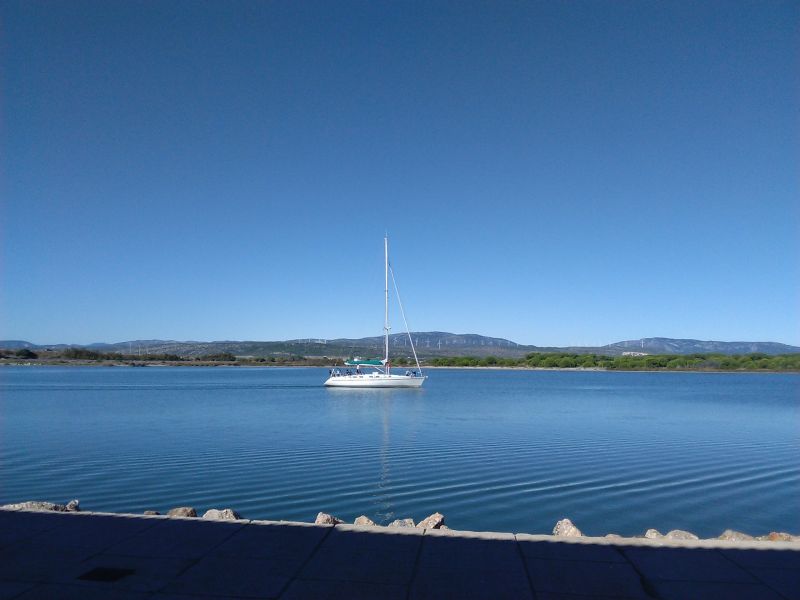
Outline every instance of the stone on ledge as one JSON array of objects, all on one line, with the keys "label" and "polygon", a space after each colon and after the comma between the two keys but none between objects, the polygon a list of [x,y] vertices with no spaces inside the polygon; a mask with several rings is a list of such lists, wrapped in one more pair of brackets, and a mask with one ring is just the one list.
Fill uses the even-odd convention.
[{"label": "stone on ledge", "polygon": [[167,515],[171,517],[197,517],[196,510],[192,507],[177,507],[168,511]]},{"label": "stone on ledge", "polygon": [[584,534],[572,523],[570,519],[566,518],[557,522],[553,530],[553,535],[563,537],[580,537]]},{"label": "stone on ledge", "polygon": [[317,516],[314,523],[318,525],[322,524],[327,525],[333,525],[342,524],[343,521],[329,514],[323,512],[319,512]]},{"label": "stone on ledge", "polygon": [[665,539],[676,540],[699,540],[698,536],[690,532],[682,530],[670,530],[664,537]]},{"label": "stone on ledge", "polygon": [[754,537],[747,534],[729,529],[727,529],[720,535],[718,539],[722,540],[741,541],[747,541],[754,540]]},{"label": "stone on ledge", "polygon": [[203,514],[203,519],[222,520],[238,520],[242,517],[235,511],[229,508],[221,510],[215,509],[211,509],[207,511]]},{"label": "stone on ledge", "polygon": [[657,539],[665,537],[658,530],[654,529],[651,528],[646,531],[644,535],[645,539]]},{"label": "stone on ledge", "polygon": [[0,508],[12,510],[50,511],[63,512],[79,512],[79,500],[72,500],[65,505],[43,501],[28,501],[20,503],[2,505]]},{"label": "stone on ledge", "polygon": [[438,529],[443,526],[445,521],[445,517],[440,513],[436,512],[419,522],[415,527],[426,529]]},{"label": "stone on ledge", "polygon": [[621,535],[610,533],[605,535],[605,538],[610,539],[623,539]]},{"label": "stone on ledge", "polygon": [[373,526],[375,525],[374,521],[363,515],[356,518],[353,525],[362,526]]},{"label": "stone on ledge", "polygon": [[409,527],[413,528],[415,525],[413,519],[409,518],[403,519],[398,519],[389,524],[388,527],[400,528],[405,527]]},{"label": "stone on ledge", "polygon": [[800,536],[794,536],[788,533],[782,532],[774,532],[774,531],[765,536],[758,536],[755,540],[764,541],[800,541]]},{"label": "stone on ledge", "polygon": [[158,511],[154,510],[145,510],[143,514],[146,515],[153,516],[162,514]]}]

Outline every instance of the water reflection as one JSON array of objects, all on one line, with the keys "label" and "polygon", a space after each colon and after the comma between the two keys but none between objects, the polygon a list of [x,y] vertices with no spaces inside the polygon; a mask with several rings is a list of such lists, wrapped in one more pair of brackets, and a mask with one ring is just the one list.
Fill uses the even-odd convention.
[{"label": "water reflection", "polygon": [[773,530],[797,530],[800,519],[796,498],[800,496],[798,375],[563,372],[437,370],[429,385],[417,390],[355,390],[323,388],[325,369],[2,369],[0,385],[0,503],[40,498],[62,502],[77,497],[87,509],[136,512],[190,504],[202,509],[229,505],[248,517],[308,521],[322,509],[350,521],[363,513],[378,522],[442,512],[455,527],[482,530],[544,532],[566,515],[587,533],[641,534],[646,528],[687,529],[701,535],[717,535],[727,527],[758,535]]}]

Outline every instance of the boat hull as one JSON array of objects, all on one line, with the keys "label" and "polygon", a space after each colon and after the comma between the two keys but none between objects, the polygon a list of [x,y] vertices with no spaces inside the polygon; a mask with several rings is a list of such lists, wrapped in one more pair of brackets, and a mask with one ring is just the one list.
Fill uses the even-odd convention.
[{"label": "boat hull", "polygon": [[426,378],[418,376],[417,377],[401,375],[389,375],[382,374],[378,375],[350,375],[332,376],[323,384],[328,387],[371,388],[416,388],[421,387]]}]

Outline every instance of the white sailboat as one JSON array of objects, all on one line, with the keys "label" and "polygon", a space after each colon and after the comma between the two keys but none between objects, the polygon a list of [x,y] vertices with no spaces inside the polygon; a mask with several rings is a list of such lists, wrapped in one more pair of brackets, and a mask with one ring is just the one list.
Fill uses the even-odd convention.
[{"label": "white sailboat", "polygon": [[[385,311],[384,334],[384,358],[371,360],[356,358],[345,362],[346,367],[353,367],[345,370],[337,368],[331,370],[330,376],[325,382],[324,386],[335,387],[381,388],[417,388],[421,386],[426,378],[422,371],[413,343],[400,299],[395,279],[388,260],[388,237],[384,237],[385,268]],[[416,364],[416,370],[406,369],[403,374],[392,373],[389,357],[389,309],[388,282],[390,272],[410,343],[412,351]]]}]

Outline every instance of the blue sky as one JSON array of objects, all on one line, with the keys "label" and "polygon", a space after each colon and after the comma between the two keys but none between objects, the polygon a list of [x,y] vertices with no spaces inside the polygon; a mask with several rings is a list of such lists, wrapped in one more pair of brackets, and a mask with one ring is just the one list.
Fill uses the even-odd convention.
[{"label": "blue sky", "polygon": [[0,5],[2,193],[0,275],[0,339],[79,343],[136,339],[273,339],[377,335],[382,325],[382,235],[389,231],[393,261],[412,329],[483,333],[537,345],[599,344],[648,336],[800,343],[798,64],[800,5],[794,2],[64,2],[7,1]]}]

